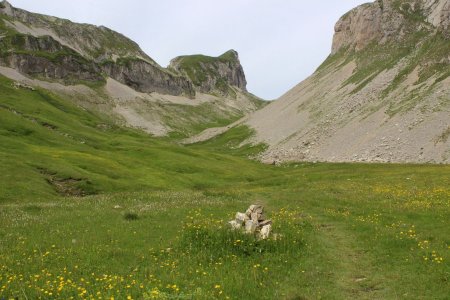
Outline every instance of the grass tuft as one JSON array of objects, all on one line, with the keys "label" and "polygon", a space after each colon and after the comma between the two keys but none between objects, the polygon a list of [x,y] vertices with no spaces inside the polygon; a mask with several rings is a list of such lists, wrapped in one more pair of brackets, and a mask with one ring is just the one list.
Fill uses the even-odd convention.
[{"label": "grass tuft", "polygon": [[137,213],[132,212],[128,212],[124,214],[123,218],[127,221],[135,221],[139,219],[139,217]]}]

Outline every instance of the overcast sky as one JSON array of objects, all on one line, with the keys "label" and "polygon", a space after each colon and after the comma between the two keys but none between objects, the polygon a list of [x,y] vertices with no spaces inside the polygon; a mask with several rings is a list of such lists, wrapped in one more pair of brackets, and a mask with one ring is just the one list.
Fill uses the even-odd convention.
[{"label": "overcast sky", "polygon": [[204,0],[128,0],[124,1],[108,0],[79,0],[75,1],[35,0],[9,0],[12,5],[27,10],[69,19],[73,21],[106,26],[126,35],[138,43],[145,52],[163,66],[167,66],[170,60],[176,56],[188,54],[201,54],[217,56],[230,49],[238,50],[248,83],[248,90],[256,95],[269,100],[277,98],[311,74],[330,53],[334,25],[339,18],[350,9],[369,0],[228,0],[224,1]]}]

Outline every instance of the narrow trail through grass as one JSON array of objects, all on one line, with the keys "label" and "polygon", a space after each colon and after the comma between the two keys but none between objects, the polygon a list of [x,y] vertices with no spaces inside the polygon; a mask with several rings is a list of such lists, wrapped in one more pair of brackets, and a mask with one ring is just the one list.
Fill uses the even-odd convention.
[{"label": "narrow trail through grass", "polygon": [[328,255],[334,262],[334,276],[336,280],[336,289],[342,293],[342,298],[349,299],[376,299],[380,297],[378,290],[382,289],[382,284],[375,279],[374,263],[368,254],[368,250],[363,249],[359,243],[357,237],[345,228],[345,224],[330,220],[321,216],[315,219],[319,222],[319,240],[324,246],[323,248],[328,250]]}]

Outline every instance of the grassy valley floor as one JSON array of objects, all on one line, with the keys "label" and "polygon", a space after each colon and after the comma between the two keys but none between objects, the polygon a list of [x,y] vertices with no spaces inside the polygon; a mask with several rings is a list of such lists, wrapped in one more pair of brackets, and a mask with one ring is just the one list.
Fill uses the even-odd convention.
[{"label": "grassy valley floor", "polygon": [[[447,299],[449,290],[450,258],[449,222],[450,212],[449,168],[445,166],[320,165],[284,167],[284,174],[232,187],[202,190],[148,191],[118,193],[76,198],[65,198],[36,202],[31,198],[1,205],[0,293],[3,297],[40,298],[153,299],[207,299],[216,298],[245,299],[255,295],[263,299]],[[274,232],[282,235],[279,240],[262,241],[226,230],[226,221],[233,218],[233,212],[242,211],[253,202],[264,203],[269,217],[275,221]]]},{"label": "grassy valley floor", "polygon": [[[86,111],[44,90],[15,89],[9,79],[0,79],[0,299],[248,299],[253,297],[271,299],[447,299],[450,292],[450,165],[293,164],[281,166],[266,166],[247,159],[264,146],[247,146],[235,149],[251,132],[245,128],[237,128],[208,142],[191,146],[182,146],[166,139],[155,139],[135,130],[115,126],[112,121]],[[268,217],[273,219],[277,239],[259,241],[253,237],[228,230],[226,222],[253,203],[263,203]]]}]

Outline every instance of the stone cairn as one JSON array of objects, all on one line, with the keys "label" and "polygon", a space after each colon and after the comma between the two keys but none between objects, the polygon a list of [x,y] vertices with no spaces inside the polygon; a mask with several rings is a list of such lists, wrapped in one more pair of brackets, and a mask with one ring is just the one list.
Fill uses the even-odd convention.
[{"label": "stone cairn", "polygon": [[272,225],[272,220],[266,220],[264,214],[264,207],[260,205],[252,205],[243,213],[237,212],[234,220],[228,222],[234,230],[239,230],[243,229],[245,233],[252,234],[256,234],[262,239],[267,239],[271,233]]}]

